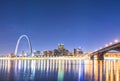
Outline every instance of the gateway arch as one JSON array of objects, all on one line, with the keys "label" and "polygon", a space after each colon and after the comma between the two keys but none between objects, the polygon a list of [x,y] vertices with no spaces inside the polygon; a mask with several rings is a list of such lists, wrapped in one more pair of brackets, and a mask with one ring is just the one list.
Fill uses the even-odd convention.
[{"label": "gateway arch", "polygon": [[18,39],[15,50],[14,54],[17,55],[18,51],[19,44],[22,38],[26,38],[27,42],[28,42],[30,54],[32,54],[32,47],[29,37],[26,35],[21,35]]}]

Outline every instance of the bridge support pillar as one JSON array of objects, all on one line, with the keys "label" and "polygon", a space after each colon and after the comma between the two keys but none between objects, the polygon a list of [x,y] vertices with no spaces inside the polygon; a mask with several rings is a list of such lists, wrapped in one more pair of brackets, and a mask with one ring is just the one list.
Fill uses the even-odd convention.
[{"label": "bridge support pillar", "polygon": [[94,60],[95,57],[97,60],[104,60],[104,55],[100,53],[97,54],[99,55],[91,55],[90,58],[92,60]]},{"label": "bridge support pillar", "polygon": [[97,60],[104,60],[104,55],[100,55],[100,53],[97,57]]},{"label": "bridge support pillar", "polygon": [[90,56],[90,60],[94,60],[94,56]]}]

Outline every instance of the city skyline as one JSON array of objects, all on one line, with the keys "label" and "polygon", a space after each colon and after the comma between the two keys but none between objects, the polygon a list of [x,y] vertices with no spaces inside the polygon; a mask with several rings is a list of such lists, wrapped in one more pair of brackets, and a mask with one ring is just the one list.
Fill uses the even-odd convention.
[{"label": "city skyline", "polygon": [[[4,54],[14,52],[15,48],[15,46],[20,35],[24,34],[28,35],[31,41],[33,48],[33,49],[42,51],[44,50],[48,50],[56,48],[58,43],[64,43],[66,48],[70,50],[73,50],[74,48],[81,47],[83,51],[87,52],[88,51],[93,51],[97,48],[102,47],[107,43],[108,43],[115,40],[113,39],[120,39],[120,31],[119,33],[120,27],[120,22],[119,24],[120,18],[120,13],[119,9],[120,9],[119,3],[120,1],[102,1],[104,2],[96,1],[76,1],[78,0],[72,1],[66,1],[68,0],[62,1],[64,0],[58,1],[53,0],[50,2],[49,0],[41,1],[24,1],[20,0],[22,1],[7,1],[9,2],[4,1],[0,1],[0,38],[1,36],[0,43],[0,54]],[[28,50],[28,46],[20,46]],[[22,41],[20,45],[27,45],[23,43],[26,41]]]}]

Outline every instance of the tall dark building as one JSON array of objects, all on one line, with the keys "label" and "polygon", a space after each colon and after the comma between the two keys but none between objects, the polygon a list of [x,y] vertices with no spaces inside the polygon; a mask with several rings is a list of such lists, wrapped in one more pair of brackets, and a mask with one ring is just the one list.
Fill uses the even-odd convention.
[{"label": "tall dark building", "polygon": [[78,49],[74,48],[74,56],[77,56],[77,50]]},{"label": "tall dark building", "polygon": [[58,43],[58,50],[63,50],[64,48],[64,44],[60,43],[59,45]]},{"label": "tall dark building", "polygon": [[69,50],[65,49],[64,44],[60,43],[59,45],[58,43],[58,49],[51,50],[45,51],[43,52],[43,56],[64,56],[73,55],[71,54],[70,54]]}]

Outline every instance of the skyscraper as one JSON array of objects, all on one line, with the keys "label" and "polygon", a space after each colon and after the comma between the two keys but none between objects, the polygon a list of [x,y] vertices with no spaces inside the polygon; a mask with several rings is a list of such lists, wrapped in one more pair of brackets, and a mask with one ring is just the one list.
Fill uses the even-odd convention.
[{"label": "skyscraper", "polygon": [[59,45],[58,43],[58,50],[63,50],[64,48],[64,44],[60,43]]}]

